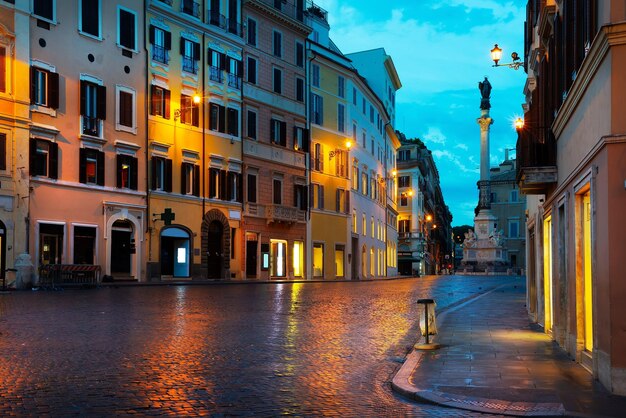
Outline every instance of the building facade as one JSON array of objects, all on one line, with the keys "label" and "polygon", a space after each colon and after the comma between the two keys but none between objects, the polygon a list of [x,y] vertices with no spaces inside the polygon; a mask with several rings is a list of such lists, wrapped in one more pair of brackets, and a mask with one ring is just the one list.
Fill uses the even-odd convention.
[{"label": "building facade", "polygon": [[178,279],[195,277],[218,278],[241,277],[241,264],[243,175],[241,131],[243,55],[242,11],[240,1],[172,1],[152,0],[147,2],[145,49],[148,55],[147,81],[148,85],[147,147],[149,164],[148,187],[150,221],[148,231],[149,246],[147,261],[149,279]]},{"label": "building facade", "polygon": [[535,207],[530,208],[526,225],[528,272],[528,312],[560,346],[585,367],[612,393],[626,396],[626,318],[623,301],[626,290],[622,262],[626,247],[626,220],[623,215],[626,202],[625,184],[626,122],[622,97],[626,94],[625,72],[626,68],[626,8],[623,1],[532,1],[527,4],[525,56],[528,77],[524,91],[526,96],[524,128],[520,130],[517,148],[519,190],[531,197]]},{"label": "building facade", "polygon": [[305,277],[307,226],[309,193],[308,184],[308,166],[309,134],[306,112],[306,39],[311,30],[306,21],[305,2],[301,0],[277,2],[266,0],[245,0],[243,9],[246,26],[246,41],[244,49],[246,68],[243,93],[246,131],[243,143],[243,155],[246,193],[244,209],[245,237],[242,241],[244,254],[243,277],[259,279],[292,279]]}]

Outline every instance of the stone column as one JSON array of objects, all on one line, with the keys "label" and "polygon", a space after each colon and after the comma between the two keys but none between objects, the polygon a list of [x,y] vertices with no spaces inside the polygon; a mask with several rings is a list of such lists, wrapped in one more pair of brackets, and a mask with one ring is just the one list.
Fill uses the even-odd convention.
[{"label": "stone column", "polygon": [[476,120],[480,127],[480,179],[478,183],[479,193],[479,210],[490,209],[490,169],[489,146],[489,141],[490,125],[493,124],[493,119],[489,117],[489,109],[481,109],[481,116]]}]

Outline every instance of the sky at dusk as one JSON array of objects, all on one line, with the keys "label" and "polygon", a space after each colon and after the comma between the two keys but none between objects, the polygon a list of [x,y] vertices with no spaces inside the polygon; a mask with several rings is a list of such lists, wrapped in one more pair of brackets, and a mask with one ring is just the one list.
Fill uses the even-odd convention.
[{"label": "sky at dusk", "polygon": [[512,125],[514,118],[522,115],[523,91],[526,75],[523,69],[494,68],[489,53],[496,42],[503,50],[502,63],[511,62],[510,55],[513,51],[523,54],[523,28],[526,2],[521,0],[451,0],[434,2],[418,0],[314,0],[329,12],[330,36],[344,54],[383,47],[393,60],[403,85],[397,94],[396,129],[401,131],[409,138],[419,137],[432,152],[439,171],[444,198],[453,215],[452,225],[473,224],[474,209],[478,201],[478,190],[480,151],[480,130],[476,120],[480,115],[480,94],[477,83],[487,76],[492,84],[490,116],[495,120],[491,127],[490,146],[491,166],[496,166],[504,160],[505,148],[514,148],[517,135]]}]

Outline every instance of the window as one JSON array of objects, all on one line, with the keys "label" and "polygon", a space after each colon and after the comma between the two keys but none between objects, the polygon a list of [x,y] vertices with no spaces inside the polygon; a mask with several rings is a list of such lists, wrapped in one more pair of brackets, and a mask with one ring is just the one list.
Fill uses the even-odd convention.
[{"label": "window", "polygon": [[519,198],[518,194],[518,190],[511,190],[510,195],[510,202],[516,203],[517,201],[518,203],[518,198]]},{"label": "window", "polygon": [[200,196],[200,167],[192,163],[184,162],[181,165],[181,194],[187,195]]},{"label": "window", "polygon": [[362,134],[362,145],[365,150],[366,147],[366,138],[367,134],[366,131],[363,131]]},{"label": "window", "polygon": [[91,35],[98,38],[101,38],[100,29],[100,0],[80,0],[79,5],[79,14],[80,18],[79,23],[79,29],[82,33]]},{"label": "window", "polygon": [[311,122],[319,125],[323,125],[323,98],[317,94],[311,93]]},{"label": "window", "polygon": [[375,223],[374,218],[372,215],[370,225],[370,229],[371,237],[374,238],[375,236]]},{"label": "window", "polygon": [[117,172],[117,187],[126,189],[137,190],[137,181],[138,177],[137,166],[137,158],[129,155],[117,154],[117,159],[116,163],[117,167],[116,174]]},{"label": "window", "polygon": [[308,130],[302,127],[294,126],[294,149],[303,151],[308,153]]},{"label": "window", "polygon": [[[0,45],[0,93],[6,93],[7,89],[7,68],[9,67],[7,64],[7,50],[5,46]],[[31,92],[31,105],[33,96]],[[32,74],[31,76],[31,84],[32,82]]]},{"label": "window", "polygon": [[338,103],[337,110],[337,115],[338,131],[340,132],[344,132],[345,130],[345,105],[341,103]]},{"label": "window", "polygon": [[247,176],[247,201],[251,203],[256,203],[257,201],[257,176],[258,175],[249,173]]},{"label": "window", "polygon": [[220,0],[210,0],[209,11],[208,9],[209,15],[209,23],[212,25],[224,27],[224,21],[223,23],[224,16],[220,12]]},{"label": "window", "polygon": [[247,57],[247,80],[249,83],[256,84],[257,82],[257,60],[251,57]]},{"label": "window", "polygon": [[314,189],[315,207],[318,209],[324,209],[324,186],[320,184],[315,184],[313,185]]},{"label": "window", "polygon": [[286,122],[285,122],[272,118],[270,121],[270,138],[273,143],[281,145],[286,147]]},{"label": "window", "polygon": [[73,249],[74,251],[73,264],[95,264],[96,233],[97,229],[96,227],[80,226],[74,226],[74,244]]},{"label": "window", "polygon": [[281,32],[273,31],[273,55],[277,57],[282,57],[282,36]]},{"label": "window", "polygon": [[182,70],[189,73],[197,74],[198,70],[198,62],[200,58],[200,44],[185,38],[181,36],[180,41],[180,52],[182,56]]},{"label": "window", "polygon": [[54,179],[58,178],[58,144],[50,141],[38,139],[30,139],[30,176],[42,176]]},{"label": "window", "polygon": [[410,150],[400,150],[398,153],[398,160],[401,161],[406,161],[410,160]]},{"label": "window", "polygon": [[491,192],[490,195],[490,202],[493,203],[497,203],[497,193],[493,192]]},{"label": "window", "polygon": [[356,106],[357,106],[357,89],[353,87],[353,105]]},{"label": "window", "polygon": [[241,82],[243,73],[243,67],[241,61],[230,57],[228,57],[228,70],[229,68],[228,77],[228,86],[233,88],[240,89],[242,84]]},{"label": "window", "polygon": [[367,196],[369,192],[369,188],[368,187],[369,183],[369,179],[367,173],[363,172],[362,171],[361,178],[361,188],[362,194]]},{"label": "window", "polygon": [[181,100],[180,119],[181,123],[191,125],[197,127],[199,126],[199,104],[195,103],[192,97],[187,95],[181,94]]},{"label": "window", "polygon": [[342,189],[336,189],[336,212],[340,213],[344,212],[347,213],[348,211],[346,195],[346,191]]},{"label": "window", "polygon": [[314,64],[313,64],[311,68],[312,76],[311,81],[313,86],[316,87],[320,87],[320,69],[318,65]]},{"label": "window", "polygon": [[224,106],[214,103],[210,103],[209,126],[210,130],[226,133],[226,109]]},{"label": "window", "polygon": [[257,114],[255,111],[249,110],[247,112],[247,134],[248,138],[255,139],[257,139]]},{"label": "window", "polygon": [[253,46],[257,46],[257,40],[256,42],[257,37],[256,28],[256,21],[250,18],[248,18],[247,23],[247,43]]},{"label": "window", "polygon": [[295,184],[294,187],[294,207],[295,207],[301,210],[306,210],[308,206],[307,196],[308,196],[307,185]]},{"label": "window", "polygon": [[324,277],[324,245],[321,243],[314,243],[313,248],[313,277]]},{"label": "window", "polygon": [[46,19],[50,21],[54,21],[54,4],[55,0],[33,0],[33,14],[39,17]]},{"label": "window", "polygon": [[7,157],[6,159],[7,153],[7,147],[6,134],[2,133],[0,133],[0,170],[6,170],[7,164]]},{"label": "window", "polygon": [[171,33],[155,26],[150,24],[149,33],[149,41],[152,46],[152,60],[165,64],[169,63],[169,50],[171,50]]},{"label": "window", "polygon": [[153,156],[151,163],[151,189],[169,192],[172,192],[172,160],[157,156]]},{"label": "window", "polygon": [[354,189],[356,191],[360,190],[359,189],[359,170],[357,166],[353,166],[352,169],[352,189]]},{"label": "window", "polygon": [[339,278],[344,277],[345,273],[344,272],[344,255],[345,251],[343,245],[337,245],[335,249],[335,261],[336,277]]},{"label": "window", "polygon": [[273,90],[275,93],[282,94],[282,72],[279,68],[274,68],[273,71]]},{"label": "window", "polygon": [[198,2],[191,0],[182,0],[181,3],[181,11],[186,14],[196,17],[200,17],[200,5]]},{"label": "window", "polygon": [[304,96],[305,84],[303,79],[298,77],[296,77],[296,100],[300,102],[304,102]]},{"label": "window", "polygon": [[304,66],[304,46],[301,42],[296,42],[296,46],[295,61],[296,66],[303,68]]},{"label": "window", "polygon": [[104,177],[105,173],[104,168],[104,152],[90,148],[79,148],[79,158],[80,162],[79,167],[79,182],[86,184],[94,184],[102,186],[104,185]]},{"label": "window", "polygon": [[509,220],[509,238],[518,238],[519,236],[519,220]]},{"label": "window", "polygon": [[208,52],[208,63],[210,67],[209,76],[211,81],[214,81],[219,83],[223,83],[223,71],[225,68],[225,55],[217,51],[209,49]]},{"label": "window", "polygon": [[335,175],[343,177],[348,174],[346,169],[347,163],[347,159],[348,153],[341,150],[336,150],[334,156],[335,154]]},{"label": "window", "polygon": [[[31,104],[34,105],[56,109],[59,107],[59,77],[58,73],[52,72],[35,66],[31,66]],[[0,64],[5,62],[2,56],[2,52],[6,50],[4,48],[0,48]],[[0,69],[0,82],[2,82],[6,79],[2,76],[2,72]],[[4,91],[1,87],[0,91]]]},{"label": "window", "polygon": [[134,12],[127,9],[123,9],[118,6],[118,44],[123,47],[133,51],[137,50],[136,43],[136,15]]},{"label": "window", "polygon": [[116,121],[116,129],[128,131],[136,133],[135,104],[135,91],[129,88],[120,86],[116,86],[117,98]]},{"label": "window", "polygon": [[352,231],[353,233],[357,233],[357,220],[356,209],[353,209],[352,216]]},{"label": "window", "polygon": [[372,105],[370,103],[370,108],[369,106],[370,112],[370,122],[373,123],[374,123],[374,109]]},{"label": "window", "polygon": [[151,93],[150,114],[153,115],[160,116],[166,119],[170,119],[170,91],[163,88],[159,86],[153,85],[151,87]]},{"label": "window", "polygon": [[342,76],[338,76],[338,96],[342,98],[345,98],[345,78]]},{"label": "window", "polygon": [[82,134],[100,137],[102,133],[102,121],[106,119],[106,87],[86,80],[80,80],[80,111],[82,118]]},{"label": "window", "polygon": [[365,116],[366,112],[366,100],[364,97],[362,100],[362,112]]},{"label": "window", "polygon": [[282,205],[282,180],[274,177],[273,182],[273,204],[278,205]]},{"label": "window", "polygon": [[398,187],[410,187],[411,185],[410,180],[410,176],[400,176],[398,179]]},{"label": "window", "polygon": [[400,206],[406,207],[407,205],[408,207],[408,196],[406,193],[402,193],[401,195],[400,202]]},{"label": "window", "polygon": [[411,220],[409,219],[402,219],[404,220],[399,220],[399,230],[398,232],[402,234],[411,232],[410,231],[410,224]]},{"label": "window", "polygon": [[239,109],[229,108],[227,110],[227,134],[235,136],[239,136]]},{"label": "window", "polygon": [[315,143],[314,150],[314,170],[319,171],[323,171],[324,159],[322,148],[322,145],[319,143]]}]

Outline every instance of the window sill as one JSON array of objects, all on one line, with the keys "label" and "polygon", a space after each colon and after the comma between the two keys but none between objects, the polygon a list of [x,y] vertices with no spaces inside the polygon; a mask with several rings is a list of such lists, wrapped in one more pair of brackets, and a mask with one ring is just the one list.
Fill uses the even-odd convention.
[{"label": "window sill", "polygon": [[98,35],[98,36],[85,32],[84,32],[80,29],[78,29],[78,31],[79,35],[101,42],[103,41],[103,39],[101,35]]},{"label": "window sill", "polygon": [[34,112],[46,114],[50,116],[55,117],[57,116],[57,112],[56,109],[41,105],[31,105],[31,111]]},{"label": "window sill", "polygon": [[137,133],[137,127],[129,127],[124,125],[116,124],[116,131],[126,132],[129,133],[136,135]]},{"label": "window sill", "polygon": [[107,141],[103,138],[93,136],[84,134],[80,134],[78,138],[86,143],[96,144],[94,145],[100,146],[106,144]]}]

